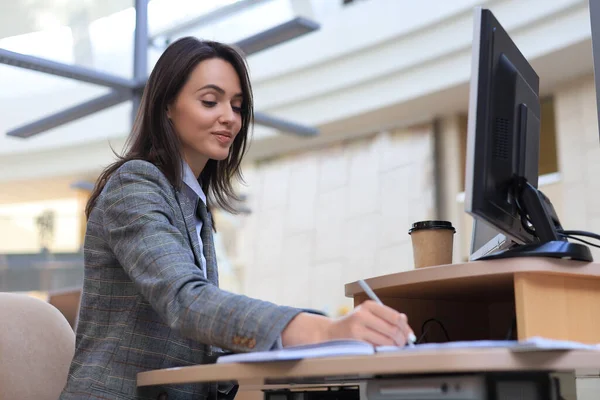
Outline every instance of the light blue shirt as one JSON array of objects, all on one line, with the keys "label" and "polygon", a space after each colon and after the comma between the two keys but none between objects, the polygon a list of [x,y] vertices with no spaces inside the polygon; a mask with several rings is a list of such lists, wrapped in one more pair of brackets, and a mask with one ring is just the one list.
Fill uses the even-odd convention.
[{"label": "light blue shirt", "polygon": [[[207,203],[206,196],[193,172],[187,163],[183,162],[182,164],[183,180],[184,185],[182,187],[183,192],[193,204],[197,205],[198,201],[202,201],[206,206]],[[203,245],[200,233],[203,225],[199,217],[195,214],[196,225],[196,229],[199,242],[201,258],[201,266],[205,279],[207,276],[206,260],[203,252]]]}]

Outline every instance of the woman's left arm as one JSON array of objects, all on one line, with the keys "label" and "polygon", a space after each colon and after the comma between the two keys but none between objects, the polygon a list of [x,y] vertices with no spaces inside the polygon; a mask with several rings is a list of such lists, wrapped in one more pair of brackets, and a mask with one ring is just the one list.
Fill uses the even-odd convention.
[{"label": "woman's left arm", "polygon": [[168,198],[172,189],[164,176],[154,165],[143,161],[130,161],[117,170],[106,184],[104,195],[99,198],[98,206],[102,211],[105,236],[117,259],[143,296],[168,325],[185,336],[204,343],[235,351],[268,350],[273,346],[287,325],[301,310],[226,292],[209,283],[195,263],[193,255],[185,236],[171,223],[177,216],[176,204]]}]

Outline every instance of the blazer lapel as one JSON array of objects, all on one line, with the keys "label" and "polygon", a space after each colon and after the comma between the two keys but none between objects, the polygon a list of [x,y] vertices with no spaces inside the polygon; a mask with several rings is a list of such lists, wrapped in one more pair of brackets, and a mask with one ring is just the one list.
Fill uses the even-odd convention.
[{"label": "blazer lapel", "polygon": [[188,196],[183,195],[178,191],[176,191],[176,196],[182,210],[187,231],[189,239],[192,244],[192,249],[194,256],[196,264],[199,268],[202,268],[201,257],[201,253],[200,246],[196,229],[196,225],[195,206],[187,197]]},{"label": "blazer lapel", "polygon": [[[182,210],[189,239],[192,244],[192,249],[196,264],[201,269],[202,267],[201,256],[202,254],[198,237],[198,233],[196,229],[196,205],[186,196],[177,191],[176,192],[176,196]],[[208,247],[208,254],[204,254],[206,262],[206,274],[207,280],[217,286],[218,286],[218,275],[216,257],[213,240],[211,240]]]}]

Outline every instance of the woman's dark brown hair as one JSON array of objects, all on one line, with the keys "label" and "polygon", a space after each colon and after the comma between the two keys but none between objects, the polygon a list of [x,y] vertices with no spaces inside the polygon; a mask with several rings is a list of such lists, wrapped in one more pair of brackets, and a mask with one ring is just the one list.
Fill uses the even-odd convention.
[{"label": "woman's dark brown hair", "polygon": [[204,60],[219,58],[231,64],[239,76],[243,97],[241,114],[242,118],[241,128],[230,148],[228,157],[223,161],[209,160],[198,179],[203,190],[209,198],[209,205],[215,204],[230,212],[236,212],[232,202],[238,200],[233,187],[233,178],[242,179],[240,164],[247,147],[248,132],[253,121],[253,107],[252,90],[245,58],[233,47],[217,42],[199,40],[192,37],[185,37],[174,42],[167,48],[158,60],[146,84],[134,124],[126,145],[124,155],[118,156],[118,160],[106,168],[99,177],[86,207],[86,216],[89,216],[108,179],[124,163],[131,160],[145,160],[155,165],[162,171],[173,186],[180,188],[182,177],[182,159],[179,139],[171,123],[167,117],[167,106],[173,102],[197,65]]}]

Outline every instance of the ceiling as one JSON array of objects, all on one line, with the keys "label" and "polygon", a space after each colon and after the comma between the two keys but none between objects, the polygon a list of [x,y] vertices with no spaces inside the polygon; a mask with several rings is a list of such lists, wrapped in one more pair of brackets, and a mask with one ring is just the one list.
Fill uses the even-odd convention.
[{"label": "ceiling", "polygon": [[93,21],[97,19],[120,11],[133,6],[133,0],[103,0],[99,1],[93,0],[20,0],[18,1],[6,1],[0,2],[0,38],[4,38],[42,30],[61,25],[72,25],[73,21],[80,23],[84,21]]}]

